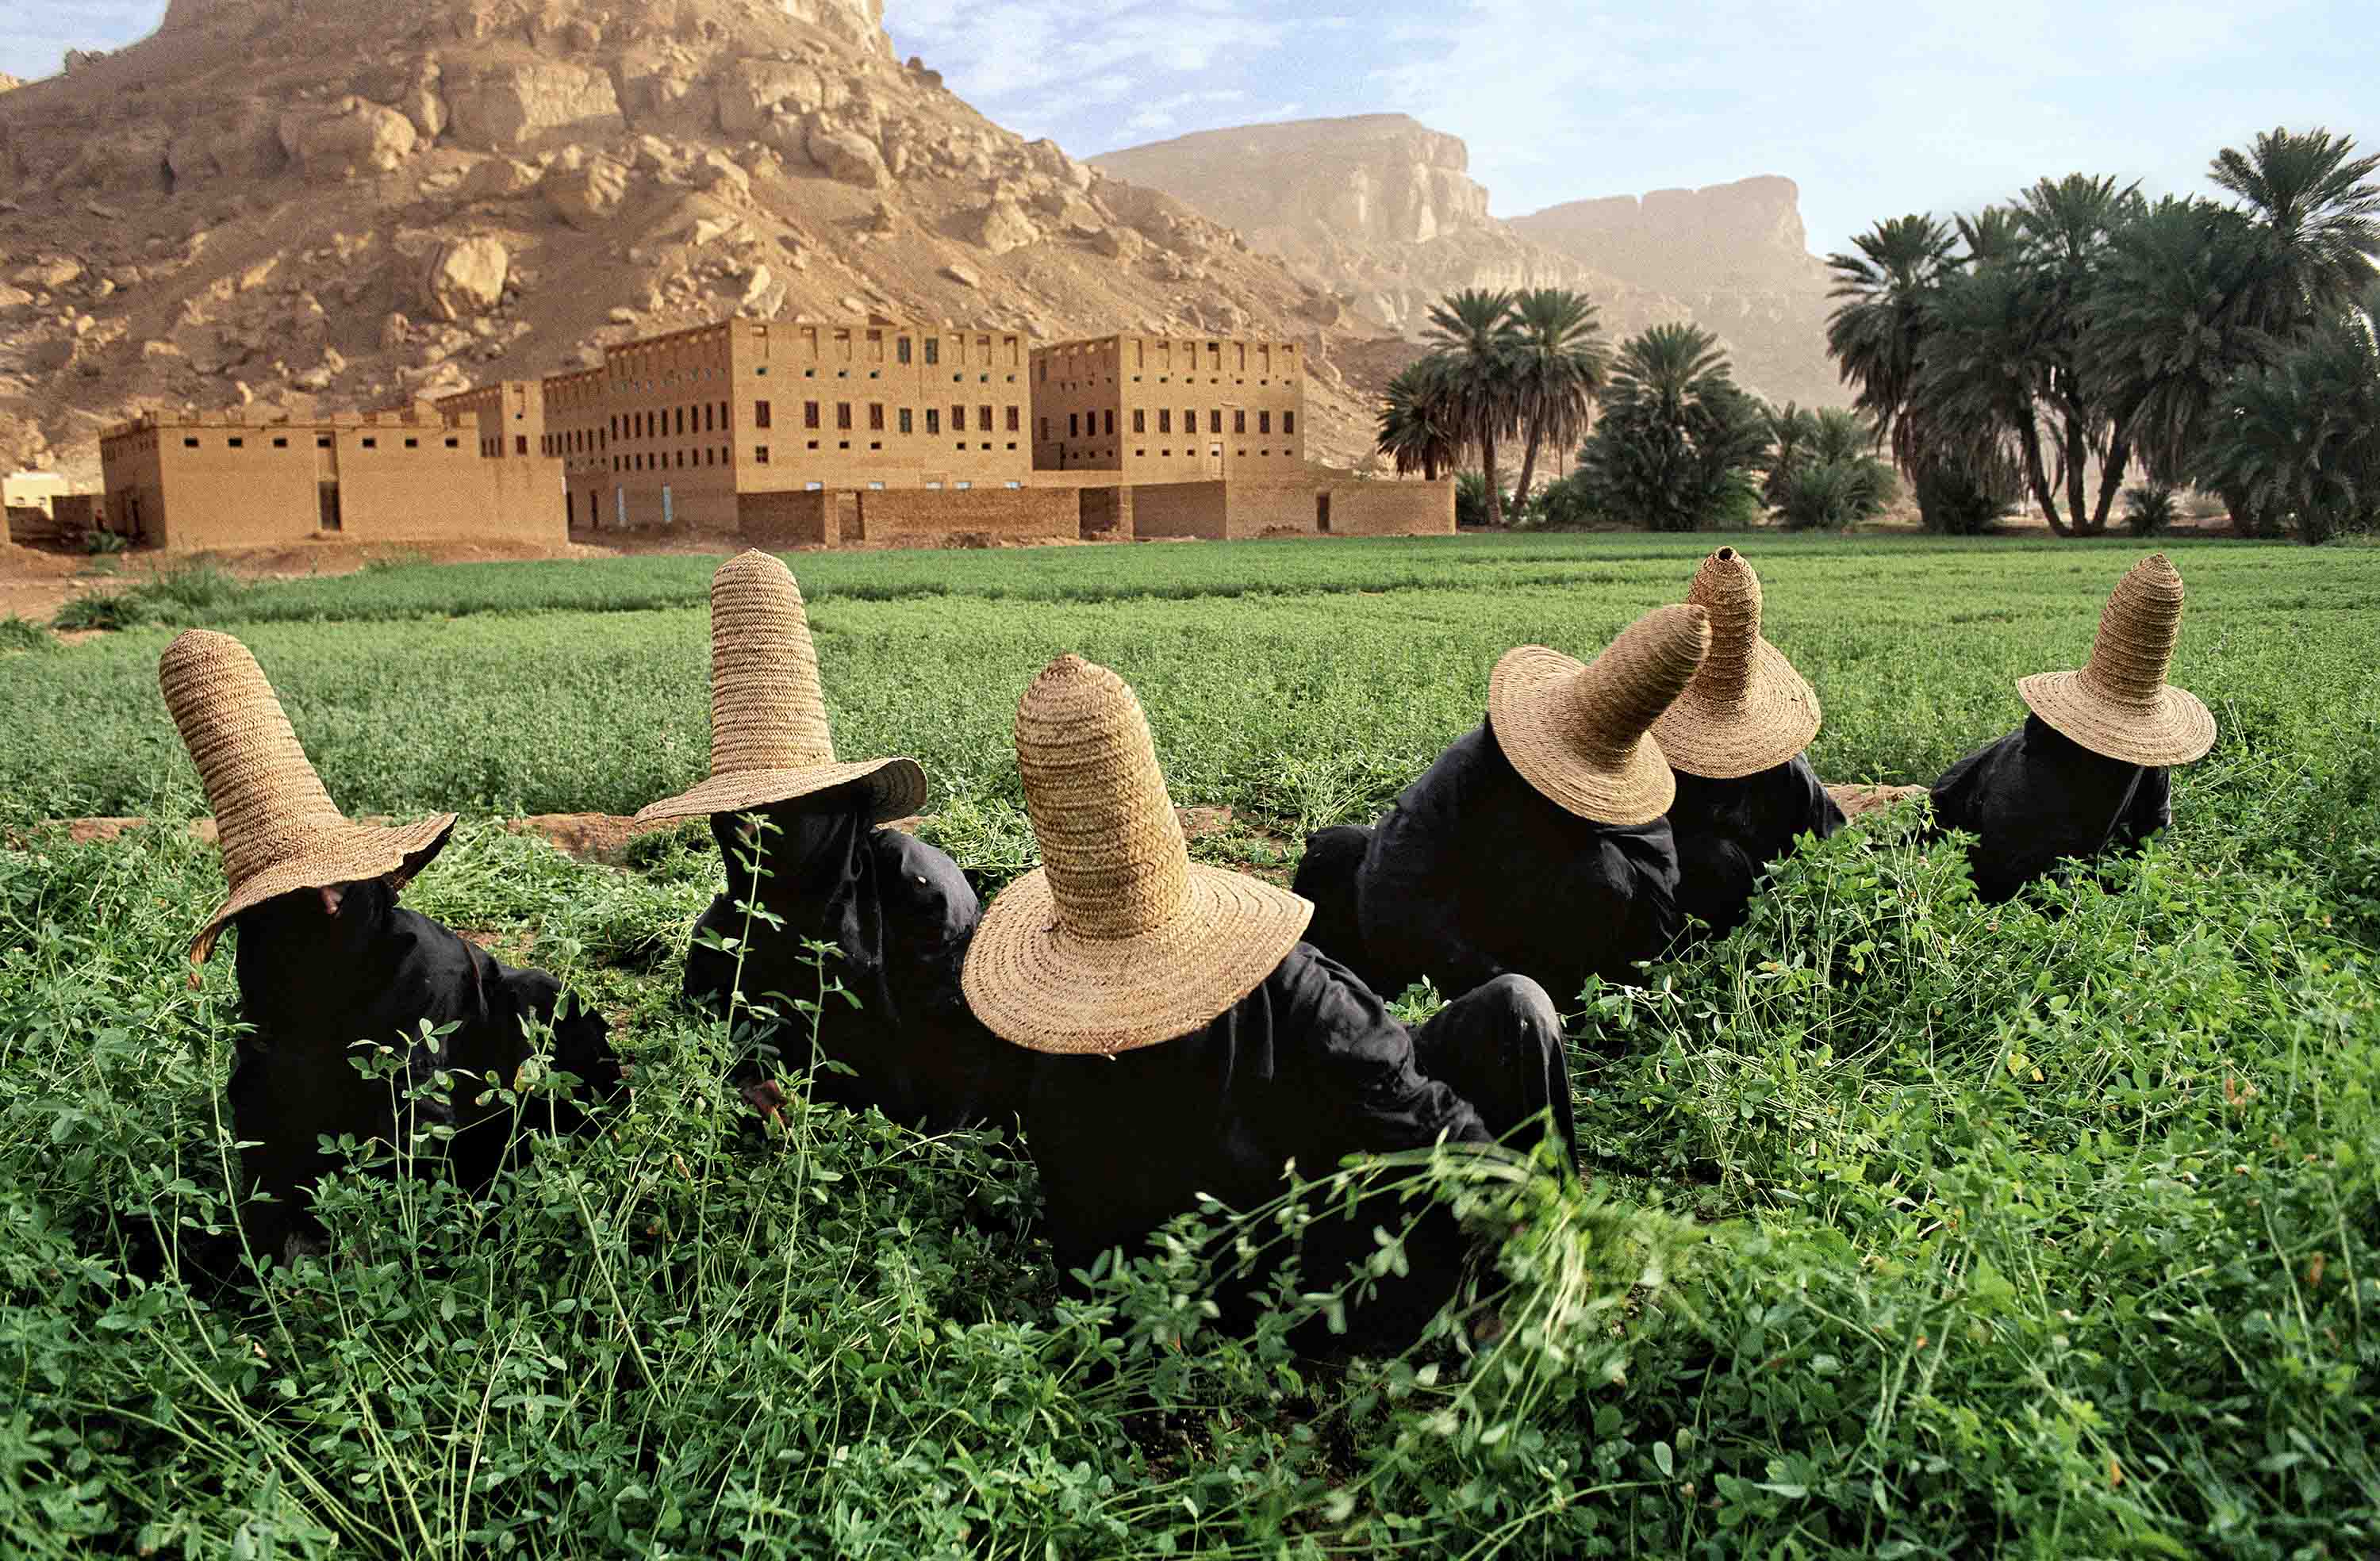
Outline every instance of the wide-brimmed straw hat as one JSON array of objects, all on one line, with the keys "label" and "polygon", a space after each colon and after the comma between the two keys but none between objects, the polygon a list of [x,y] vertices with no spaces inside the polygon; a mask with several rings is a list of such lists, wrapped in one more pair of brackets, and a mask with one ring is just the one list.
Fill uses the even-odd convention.
[{"label": "wide-brimmed straw hat", "polygon": [[1686,600],[1708,611],[1711,633],[1709,649],[1689,686],[1651,728],[1673,769],[1705,779],[1726,780],[1753,774],[1784,764],[1804,750],[1820,729],[1820,704],[1807,683],[1775,647],[1760,636],[1763,598],[1757,574],[1733,548],[1724,546],[1702,561]]},{"label": "wide-brimmed straw hat", "polygon": [[1545,647],[1516,647],[1501,658],[1491,678],[1488,707],[1491,729],[1505,756],[1534,789],[1573,815],[1614,826],[1647,824],[1667,812],[1675,795],[1675,776],[1650,728],[1692,681],[1711,643],[1710,616],[1703,606],[1688,604],[1660,608],[1635,622],[1589,665]]},{"label": "wide-brimmed straw hat", "polygon": [[2104,610],[2089,662],[2084,669],[2034,674],[2017,684],[2022,700],[2051,728],[2095,753],[2138,765],[2162,767],[2195,761],[2210,749],[2216,737],[2216,720],[2200,698],[2164,682],[2180,631],[2184,594],[2182,580],[2167,557],[2158,552],[2139,563],[2119,581]]},{"label": "wide-brimmed straw hat", "polygon": [[1310,902],[1249,877],[1191,863],[1141,706],[1131,688],[1111,671],[1069,655],[1051,662],[1021,698],[1014,743],[1029,815],[1045,865],[1009,885],[982,917],[963,966],[963,991],[978,1020],[1007,1041],[1040,1053],[1111,1055],[1171,1041],[1202,1028],[1259,986],[1297,945],[1314,911]]},{"label": "wide-brimmed straw hat", "polygon": [[835,756],[804,603],[795,578],[782,561],[759,551],[747,551],[720,566],[711,586],[712,690],[710,779],[685,793],[647,805],[636,817],[642,823],[764,808],[856,781],[868,782],[875,822],[913,816],[926,800],[926,780],[917,762],[907,756],[839,762]]},{"label": "wide-brimmed straw hat", "polygon": [[229,893],[190,945],[193,963],[206,961],[225,926],[244,912],[284,894],[386,876],[400,889],[440,852],[457,821],[452,813],[395,828],[350,821],[333,805],[261,669],[243,644],[224,634],[192,629],[175,639],[159,660],[160,689],[200,777],[214,817]]}]

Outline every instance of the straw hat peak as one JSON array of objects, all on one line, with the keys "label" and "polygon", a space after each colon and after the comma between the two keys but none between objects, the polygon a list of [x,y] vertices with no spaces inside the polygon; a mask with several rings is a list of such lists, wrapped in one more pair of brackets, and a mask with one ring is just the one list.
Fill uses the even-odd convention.
[{"label": "straw hat peak", "polygon": [[1619,826],[1646,824],[1665,813],[1675,794],[1674,776],[1651,728],[1694,678],[1711,647],[1711,616],[1706,607],[1691,603],[1656,609],[1629,626],[1592,663],[1583,664],[1546,647],[1521,647],[1506,654],[1491,677],[1488,704],[1489,724],[1507,759],[1531,786],[1564,809],[1590,820]]},{"label": "straw hat peak", "polygon": [[2216,736],[2215,719],[2200,699],[2165,682],[2180,633],[2185,593],[2181,578],[2169,559],[2160,551],[2143,559],[2119,581],[2103,611],[2088,663],[2081,670],[2036,674],[2020,681],[2019,691],[2030,708],[2054,729],[2092,752],[2134,764],[2161,767],[2194,761],[2209,751]]},{"label": "straw hat peak", "polygon": [[869,782],[877,821],[905,817],[922,806],[926,793],[922,768],[911,758],[840,761],[835,756],[806,607],[794,575],[781,559],[749,549],[721,564],[711,587],[712,680],[710,778],[685,793],[648,805],[637,817],[645,822],[765,808],[862,780]]},{"label": "straw hat peak", "polygon": [[246,911],[285,893],[387,876],[401,888],[442,850],[458,818],[450,813],[395,829],[350,821],[334,806],[263,672],[245,645],[228,635],[194,629],[176,636],[159,659],[160,691],[198,770],[216,823],[229,893],[192,942],[192,961],[208,959],[224,927]]},{"label": "straw hat peak", "polygon": [[1688,689],[1663,715],[1653,730],[1673,768],[1707,779],[1734,779],[1782,765],[1805,749],[1818,732],[1822,715],[1815,693],[1781,652],[1761,636],[1764,598],[1757,574],[1738,550],[1724,546],[1704,559],[1691,583],[1687,600],[1710,611],[1712,634],[1711,648]]},{"label": "straw hat peak", "polygon": [[1068,654],[1050,662],[1020,698],[1014,734],[1028,813],[1045,864],[1008,887],[986,914],[969,947],[962,979],[970,1007],[992,1032],[1028,1049],[1064,1054],[1116,1053],[1162,1043],[1200,1029],[1259,985],[1295,946],[1313,911],[1306,901],[1243,875],[1191,864],[1142,706],[1127,683],[1106,668]]}]

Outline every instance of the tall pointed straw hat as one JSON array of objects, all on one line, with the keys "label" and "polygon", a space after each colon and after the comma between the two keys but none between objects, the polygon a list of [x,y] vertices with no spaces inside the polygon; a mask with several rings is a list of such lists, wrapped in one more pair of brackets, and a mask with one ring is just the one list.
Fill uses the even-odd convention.
[{"label": "tall pointed straw hat", "polygon": [[1309,902],[1252,877],[1191,863],[1141,706],[1131,688],[1111,671],[1069,655],[1050,662],[1019,703],[1014,735],[1028,810],[1045,864],[1004,889],[981,920],[965,962],[962,986],[972,1010],[994,1034],[1033,1051],[1067,1055],[1122,1053],[1173,1040],[1203,1027],[1259,986],[1297,945],[1314,911]]},{"label": "tall pointed straw hat", "polygon": [[1692,681],[1712,641],[1709,613],[1697,604],[1663,607],[1638,619],[1589,665],[1544,647],[1522,647],[1506,653],[1493,672],[1488,702],[1490,726],[1507,759],[1531,786],[1565,810],[1594,821],[1619,826],[1645,824],[1666,813],[1675,796],[1675,778],[1651,727]]},{"label": "tall pointed straw hat", "polygon": [[642,823],[767,807],[858,780],[869,782],[876,822],[917,813],[927,795],[922,768],[909,757],[840,762],[835,757],[805,606],[794,575],[779,559],[755,549],[729,560],[715,572],[711,588],[712,685],[710,779],[686,793],[648,805],[636,817]]},{"label": "tall pointed straw hat", "polygon": [[457,820],[451,812],[397,829],[347,820],[331,802],[268,681],[245,645],[226,635],[193,629],[174,639],[159,660],[160,689],[200,777],[214,817],[230,894],[210,917],[190,946],[193,963],[208,960],[222,931],[237,914],[284,894],[388,876],[401,889],[442,850]]},{"label": "tall pointed straw hat", "polygon": [[2053,729],[2095,753],[2138,765],[2162,767],[2195,761],[2212,747],[2216,734],[2215,718],[2197,696],[2164,682],[2180,630],[2184,594],[2182,580],[2166,555],[2157,552],[2140,562],[2118,584],[2102,613],[2090,660],[2084,669],[2035,674],[2020,680],[2018,689],[2025,703]]},{"label": "tall pointed straw hat", "polygon": [[1710,648],[1689,686],[1651,728],[1673,769],[1715,780],[1738,778],[1782,765],[1804,750],[1820,728],[1820,706],[1809,685],[1778,649],[1760,635],[1763,597],[1756,573],[1734,549],[1724,546],[1705,559],[1694,577],[1686,601],[1707,610],[1711,630]]}]

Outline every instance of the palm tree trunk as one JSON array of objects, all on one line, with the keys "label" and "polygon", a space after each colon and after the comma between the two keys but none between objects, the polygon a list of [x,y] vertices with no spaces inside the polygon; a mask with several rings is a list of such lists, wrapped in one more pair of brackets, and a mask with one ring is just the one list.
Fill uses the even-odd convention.
[{"label": "palm tree trunk", "polygon": [[2090,536],[2085,520],[2087,437],[2080,418],[2070,409],[2066,420],[2065,442],[2065,460],[2070,517],[2074,534]]},{"label": "palm tree trunk", "polygon": [[2104,535],[2107,525],[2115,498],[2120,490],[2130,459],[2130,443],[2128,439],[2119,436],[2113,441],[2103,466],[2100,484],[2090,535]]},{"label": "palm tree trunk", "polygon": [[1524,452],[1524,457],[1515,492],[1515,506],[1525,506],[1539,453],[1542,426],[1541,420],[1531,419]]},{"label": "palm tree trunk", "polygon": [[2062,538],[2071,533],[2060,516],[2054,490],[2047,480],[2037,424],[2029,416],[2019,423],[2020,442],[2026,470],[2026,480],[2035,501],[2039,503],[2054,534]]},{"label": "palm tree trunk", "polygon": [[1486,504],[1488,524],[1492,528],[1500,528],[1503,524],[1500,493],[1498,478],[1494,433],[1492,430],[1483,429],[1481,438],[1483,468],[1486,481]]}]

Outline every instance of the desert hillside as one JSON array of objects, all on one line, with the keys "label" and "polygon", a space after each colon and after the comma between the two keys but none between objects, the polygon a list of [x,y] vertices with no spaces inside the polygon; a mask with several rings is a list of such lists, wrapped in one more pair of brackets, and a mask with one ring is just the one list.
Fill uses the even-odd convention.
[{"label": "desert hillside", "polygon": [[1172,327],[1285,335],[1309,344],[1315,454],[1347,463],[1364,449],[1366,411],[1332,357],[1366,335],[1330,330],[1341,306],[1211,219],[984,120],[919,62],[894,59],[874,0],[390,0],[369,6],[288,0],[174,0],[158,35],[109,55],[75,54],[63,74],[0,93],[0,463],[52,466],[95,478],[97,430],[140,407],[266,404],[354,409],[578,365],[600,345],[728,314],[989,321],[1050,337]]},{"label": "desert hillside", "polygon": [[1827,284],[1823,264],[1806,252],[1792,181],[1770,176],[1712,188],[1575,202],[1507,223],[1489,216],[1489,192],[1469,177],[1466,144],[1401,115],[1375,115],[1219,129],[1101,155],[1093,163],[1117,176],[1162,189],[1242,233],[1257,248],[1281,256],[1302,279],[1340,295],[1359,320],[1411,335],[1420,332],[1433,300],[1458,287],[1572,286],[1590,294],[1615,336],[1662,321],[1693,319],[1726,340],[1744,382],[1772,397],[1829,403],[1845,400],[1823,347]]}]

